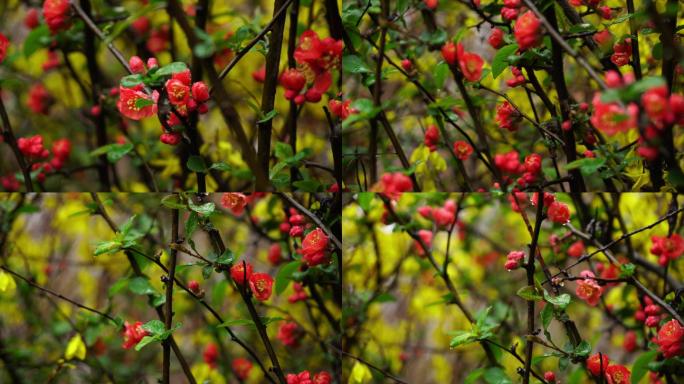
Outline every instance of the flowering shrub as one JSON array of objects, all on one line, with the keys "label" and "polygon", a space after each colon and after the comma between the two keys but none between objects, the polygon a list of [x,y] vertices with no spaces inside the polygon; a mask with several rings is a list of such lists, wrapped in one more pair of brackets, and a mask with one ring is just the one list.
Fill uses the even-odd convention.
[{"label": "flowering shrub", "polygon": [[[650,3],[615,4],[603,1],[564,0],[553,8],[540,1],[502,0],[490,2],[470,1],[407,1],[367,8],[365,2],[346,2],[341,15],[353,45],[345,44],[342,62],[349,86],[343,89],[343,95],[359,113],[344,121],[343,151],[349,157],[343,174],[350,191],[369,191],[386,174],[400,170],[413,178],[416,191],[509,191],[540,186],[557,191],[637,191],[684,190],[681,153],[683,104],[681,55],[668,55],[680,48],[676,16]],[[520,177],[513,168],[504,167],[496,160],[515,151],[520,159],[534,153],[541,159],[536,177]],[[453,143],[469,143],[476,155],[463,157]],[[431,127],[424,131],[416,127]]]},{"label": "flowering shrub", "polygon": [[[342,339],[348,344],[347,352],[360,359],[346,367],[343,376],[363,383],[406,382],[437,383],[458,382],[513,383],[660,383],[681,381],[684,364],[684,305],[677,295],[683,276],[678,266],[683,197],[665,194],[584,194],[576,196],[561,193],[517,192],[513,194],[490,193],[404,193],[395,198],[378,193],[357,193],[343,211],[345,291],[343,298],[346,323]],[[667,271],[658,264],[665,256]]]},{"label": "flowering shrub", "polygon": [[[339,332],[341,300],[338,265],[340,228],[334,224],[341,213],[328,203],[329,197],[304,194],[291,195],[251,194],[243,215],[236,215],[220,205],[220,194],[69,194],[0,194],[0,215],[7,231],[2,236],[0,276],[0,310],[2,314],[3,354],[0,382],[48,382],[55,374],[55,364],[40,364],[53,358],[82,368],[58,372],[61,381],[114,382],[134,381],[145,377],[165,383],[185,382],[212,383],[302,383],[331,384],[340,382],[342,362],[334,348],[341,348]],[[307,232],[302,239],[280,231],[279,225],[290,218]],[[271,250],[277,244],[280,256],[277,264],[272,263]],[[305,256],[313,254],[324,261],[310,265]]]},{"label": "flowering shrub", "polygon": [[[8,114],[1,122],[3,141],[0,145],[0,179],[12,181],[0,185],[0,190],[45,191],[221,191],[268,190],[324,192],[338,184],[342,164],[338,148],[340,123],[357,113],[350,98],[342,98],[341,61],[345,43],[339,34],[331,35],[329,18],[340,17],[337,3],[282,2],[261,4],[242,0],[200,2],[184,0],[171,0],[166,8],[156,1],[125,1],[114,4],[92,1],[42,0],[17,4],[3,14],[5,28],[0,32],[0,73],[3,108]],[[68,136],[74,152],[57,173],[24,157],[18,149],[16,139],[38,135],[48,143]]]}]

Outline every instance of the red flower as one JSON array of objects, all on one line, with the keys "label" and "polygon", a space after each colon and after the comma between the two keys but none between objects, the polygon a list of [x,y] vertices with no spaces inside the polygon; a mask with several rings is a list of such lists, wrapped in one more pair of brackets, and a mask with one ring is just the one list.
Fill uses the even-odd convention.
[{"label": "red flower", "polygon": [[637,344],[637,336],[635,332],[633,331],[627,331],[624,337],[623,343],[623,347],[625,350],[629,352],[633,352],[636,348]]},{"label": "red flower", "polygon": [[394,173],[386,173],[382,175],[381,180],[372,188],[378,192],[383,193],[393,200],[398,200],[403,192],[411,191],[413,188],[412,180],[407,176],[400,172]]},{"label": "red flower", "polygon": [[587,359],[586,364],[587,364],[587,368],[593,376],[598,377],[606,372],[610,362],[609,357],[601,353],[596,353]]},{"label": "red flower", "polygon": [[46,0],[43,4],[43,16],[52,34],[54,34],[61,29],[68,27],[69,0]]},{"label": "red flower", "polygon": [[165,84],[166,89],[168,97],[170,103],[174,105],[184,105],[188,103],[190,95],[190,87],[185,84],[179,80],[175,79],[169,79]]},{"label": "red flower", "polygon": [[472,153],[473,152],[473,148],[470,144],[465,141],[457,141],[453,143],[453,148],[456,155],[461,161],[463,161],[467,160]]},{"label": "red flower", "polygon": [[[432,245],[433,231],[422,229],[417,232],[417,234],[429,251]],[[418,256],[425,256],[425,252],[419,241],[415,241],[415,246]]]},{"label": "red flower", "polygon": [[117,107],[122,115],[134,120],[138,120],[155,115],[157,112],[157,101],[159,96],[157,91],[153,91],[152,95],[149,95],[143,91],[143,86],[140,84],[132,88],[119,87],[119,98],[117,102]]},{"label": "red flower", "polygon": [[[306,78],[301,72],[294,68],[288,68],[280,74],[279,82],[286,90],[291,92],[296,95],[303,89],[306,84]],[[288,96],[287,91],[285,97],[289,100]]]},{"label": "red flower", "polygon": [[426,7],[427,8],[431,10],[435,10],[438,6],[439,3],[438,0],[423,0],[424,3]]},{"label": "red flower", "polygon": [[276,243],[273,243],[269,249],[268,253],[268,257],[267,257],[270,263],[274,265],[278,265],[281,262],[282,258],[282,251],[280,245]]},{"label": "red flower", "polygon": [[122,346],[125,349],[129,349],[137,344],[146,336],[150,334],[142,328],[143,322],[138,321],[131,325],[126,321],[124,324],[125,329],[123,333],[124,337],[124,342]]},{"label": "red flower", "polygon": [[603,29],[603,30],[594,34],[593,39],[602,49],[606,49],[612,41],[613,37],[613,36],[608,29]]},{"label": "red flower", "polygon": [[286,322],[279,327],[277,335],[277,339],[281,341],[285,346],[292,347],[296,347],[298,344],[299,335],[298,328],[297,324],[293,322]]},{"label": "red flower", "polygon": [[441,53],[444,59],[449,65],[453,65],[456,63],[457,59],[457,50],[456,46],[457,45],[450,41],[443,45],[441,49]]},{"label": "red flower", "polygon": [[293,304],[297,302],[306,300],[308,297],[307,293],[305,292],[301,283],[295,282],[293,283],[293,287],[294,293],[290,296],[288,298],[288,302]]},{"label": "red flower", "polygon": [[585,251],[585,247],[583,242],[581,240],[577,240],[577,241],[570,245],[570,246],[567,251],[568,256],[575,258],[579,258]]},{"label": "red flower", "polygon": [[532,11],[528,10],[517,19],[514,28],[514,35],[519,47],[519,50],[523,51],[536,46],[541,39],[541,22]]},{"label": "red flower", "polygon": [[138,56],[132,56],[129,60],[128,64],[132,72],[136,74],[141,74],[145,72],[145,65],[142,59]]},{"label": "red flower", "polygon": [[641,99],[641,103],[646,113],[651,120],[657,127],[661,127],[665,124],[674,122],[675,116],[668,102],[668,88],[665,85],[657,87],[653,87],[642,94]]},{"label": "red flower", "polygon": [[40,14],[38,8],[33,8],[33,7],[28,10],[24,19],[24,24],[27,28],[32,29],[36,28],[40,23]]},{"label": "red flower", "polygon": [[311,267],[325,262],[325,253],[329,240],[328,236],[319,228],[316,229],[308,233],[303,240],[301,252],[303,256],[303,260]]},{"label": "red flower", "polygon": [[9,46],[9,41],[6,36],[2,33],[0,33],[0,63],[1,63],[5,60],[7,50]]},{"label": "red flower", "polygon": [[39,114],[47,115],[50,107],[53,101],[51,96],[45,87],[41,84],[35,84],[29,89],[27,105],[34,113]]},{"label": "red flower", "polygon": [[328,108],[329,108],[332,114],[338,117],[342,120],[344,120],[352,114],[357,112],[356,110],[350,107],[351,99],[349,99],[342,101],[335,99],[331,99],[328,104]]},{"label": "red flower", "polygon": [[217,346],[213,343],[209,343],[206,347],[203,353],[203,358],[206,364],[207,363],[210,367],[210,368],[215,369],[217,365],[216,363],[219,353]]},{"label": "red flower", "polygon": [[465,78],[469,81],[474,82],[479,80],[481,76],[484,63],[484,60],[478,55],[474,53],[469,52],[465,52],[462,44],[458,43],[457,46],[457,55],[460,68]]},{"label": "red flower", "polygon": [[585,279],[577,281],[577,285],[576,292],[577,296],[586,301],[588,305],[593,306],[597,305],[601,296],[603,292],[603,288],[594,280],[594,274],[590,271],[583,271],[579,274]]},{"label": "red flower", "polygon": [[308,30],[303,32],[300,38],[299,43],[294,53],[294,57],[297,63],[303,65],[315,74],[319,74],[339,65],[344,47],[344,43],[340,40],[335,40],[329,37],[321,40],[316,32]]},{"label": "red flower", "polygon": [[166,132],[161,135],[160,136],[160,141],[165,144],[174,146],[178,144],[179,144],[182,139],[182,137],[180,133],[174,132]]},{"label": "red flower", "polygon": [[252,78],[256,81],[260,83],[265,83],[266,69],[264,64],[261,68],[253,72],[252,73]]},{"label": "red flower", "polygon": [[232,266],[230,270],[230,274],[233,280],[239,285],[243,285],[245,281],[245,278],[249,280],[253,273],[253,268],[251,264],[241,262],[237,262]]},{"label": "red flower", "polygon": [[589,121],[599,130],[609,135],[613,135],[619,132],[625,132],[636,127],[637,125],[638,108],[635,104],[631,103],[625,108],[616,103],[603,103],[601,100],[601,93],[596,93],[592,101],[594,108],[594,113]]},{"label": "red flower", "polygon": [[496,49],[500,48],[503,44],[503,38],[505,34],[503,30],[499,28],[494,28],[491,33],[488,39],[489,44],[494,48]]},{"label": "red flower", "polygon": [[54,156],[63,160],[67,159],[69,157],[71,149],[71,144],[69,139],[64,138],[54,141],[52,147],[52,152]]},{"label": "red flower", "polygon": [[661,327],[653,341],[658,345],[660,351],[666,359],[671,357],[684,355],[684,327],[676,320],[672,319]]},{"label": "red flower", "polygon": [[630,371],[625,366],[621,365],[610,365],[606,370],[605,374],[608,384],[630,384]]},{"label": "red flower", "polygon": [[332,382],[332,378],[330,374],[326,371],[323,371],[316,374],[313,379],[313,384],[329,384]]},{"label": "red flower", "polygon": [[41,159],[45,158],[49,156],[49,151],[43,147],[43,137],[40,135],[35,135],[28,138],[20,138],[17,140],[17,144],[22,154],[27,157],[33,159]]},{"label": "red flower", "polygon": [[544,380],[545,380],[550,383],[555,383],[556,379],[555,373],[551,371],[548,371],[544,373]]},{"label": "red flower", "polygon": [[249,278],[249,282],[250,288],[253,293],[255,298],[260,301],[264,301],[269,299],[272,293],[273,278],[269,275],[265,273],[253,273]]},{"label": "red flower", "polygon": [[494,163],[496,167],[505,172],[510,173],[520,173],[524,171],[524,166],[520,163],[519,154],[517,151],[513,150],[513,151],[507,153],[501,154],[496,154],[494,157]]},{"label": "red flower", "polygon": [[518,268],[523,260],[525,255],[524,252],[520,251],[511,251],[507,256],[507,260],[504,266],[506,270],[510,271]]},{"label": "red flower", "polygon": [[150,28],[150,19],[144,16],[141,16],[131,23],[131,27],[136,33],[136,34],[141,36],[145,35],[149,32]]},{"label": "red flower", "polygon": [[439,135],[440,137],[439,131],[436,125],[429,125],[425,133],[424,140],[424,144],[428,147],[431,152],[437,151],[437,145],[439,141]]},{"label": "red flower", "polygon": [[615,65],[619,66],[623,66],[628,64],[631,56],[632,50],[631,43],[631,39],[628,38],[623,41],[615,43],[613,47],[614,52],[611,56],[611,60]]},{"label": "red flower", "polygon": [[512,132],[517,131],[517,123],[521,117],[520,113],[507,101],[505,101],[497,107],[496,115],[495,119],[499,126]]},{"label": "red flower", "polygon": [[231,363],[232,369],[237,377],[241,380],[246,380],[253,365],[250,360],[243,358],[235,358]]},{"label": "red flower", "polygon": [[556,223],[563,224],[568,223],[570,215],[569,209],[567,205],[563,203],[556,201],[549,205],[547,213],[550,220]]},{"label": "red flower", "polygon": [[0,182],[5,190],[5,191],[9,192],[13,192],[18,191],[21,185],[14,174],[8,174],[8,175],[0,177]]},{"label": "red flower", "polygon": [[310,373],[309,371],[303,371],[298,374],[287,374],[286,377],[287,384],[312,384],[311,380]]},{"label": "red flower", "polygon": [[153,31],[147,39],[146,42],[146,48],[153,53],[158,53],[167,50],[169,41],[169,30],[168,25],[165,25]]},{"label": "red flower", "polygon": [[653,244],[650,251],[655,255],[659,257],[659,264],[665,266],[670,261],[674,261],[684,253],[684,239],[679,234],[675,233],[668,237],[652,236],[651,240]]},{"label": "red flower", "polygon": [[242,214],[247,203],[247,199],[245,195],[241,193],[233,192],[223,193],[221,200],[221,203],[224,208],[231,210],[233,215],[238,216]]}]

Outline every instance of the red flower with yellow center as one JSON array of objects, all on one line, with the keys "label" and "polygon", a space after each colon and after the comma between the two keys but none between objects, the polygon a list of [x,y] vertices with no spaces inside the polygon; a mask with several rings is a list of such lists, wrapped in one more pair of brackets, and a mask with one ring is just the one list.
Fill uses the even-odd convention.
[{"label": "red flower with yellow center", "polygon": [[143,86],[140,84],[135,87],[131,88],[120,86],[119,91],[119,98],[117,102],[117,107],[122,115],[134,120],[138,120],[155,115],[157,112],[157,102],[159,95],[157,91],[153,91],[151,96],[143,91]]},{"label": "red flower with yellow center", "polygon": [[231,192],[232,193],[224,193],[221,199],[221,203],[223,207],[230,210],[234,215],[238,216],[242,214],[247,203],[247,198],[244,194]]},{"label": "red flower with yellow center", "polygon": [[265,273],[253,273],[249,278],[249,284],[255,298],[260,301],[264,301],[269,299],[272,292],[273,278],[269,275]]}]

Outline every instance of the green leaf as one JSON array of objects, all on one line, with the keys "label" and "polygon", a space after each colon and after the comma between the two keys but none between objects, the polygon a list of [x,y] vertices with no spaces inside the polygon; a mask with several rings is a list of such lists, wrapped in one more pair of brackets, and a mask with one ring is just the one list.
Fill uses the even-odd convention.
[{"label": "green leaf", "polygon": [[263,115],[261,119],[256,122],[259,123],[259,124],[267,122],[272,119],[278,114],[276,110],[274,109]]},{"label": "green leaf", "polygon": [[94,256],[98,256],[102,254],[109,254],[118,252],[122,246],[121,242],[117,241],[107,241],[98,243],[94,252]]},{"label": "green leaf", "polygon": [[478,339],[477,335],[469,331],[457,331],[452,334],[456,334],[455,335],[450,342],[450,348],[455,348],[459,346],[468,344],[477,341]]},{"label": "green leaf", "polygon": [[23,53],[26,58],[28,58],[32,55],[38,50],[45,47],[49,44],[50,38],[50,32],[47,24],[41,24],[30,32],[24,41],[23,49]]},{"label": "green leaf", "polygon": [[202,173],[206,173],[207,169],[207,167],[205,163],[203,158],[200,156],[194,155],[189,157],[186,165],[187,165],[188,169],[194,172]]},{"label": "green leaf", "polygon": [[126,143],[124,144],[109,144],[98,148],[94,150],[89,154],[92,156],[99,156],[103,154],[107,154],[107,158],[110,163],[115,163],[131,151],[134,147],[132,143]]},{"label": "green leaf", "polygon": [[274,153],[275,155],[279,160],[283,160],[294,156],[292,149],[292,147],[288,144],[281,142],[276,142],[275,144]]},{"label": "green leaf", "polygon": [[299,180],[292,183],[292,184],[297,190],[301,192],[314,193],[319,192],[323,189],[322,185],[319,181],[312,179],[306,180]]},{"label": "green leaf", "polygon": [[493,59],[491,65],[491,69],[493,78],[496,78],[509,66],[508,57],[514,54],[518,49],[518,44],[511,44],[503,47],[498,50]]},{"label": "green leaf", "polygon": [[161,340],[157,337],[148,336],[144,336],[140,341],[135,347],[135,351],[139,351],[144,347],[153,342],[157,342]]},{"label": "green leaf", "polygon": [[483,377],[486,383],[491,384],[513,384],[513,381],[508,377],[503,369],[499,367],[493,367],[487,369],[484,374]]},{"label": "green leaf", "polygon": [[573,354],[576,356],[583,357],[587,357],[590,353],[592,349],[591,345],[586,340],[582,340],[578,346],[573,350]]},{"label": "green leaf", "polygon": [[162,197],[161,203],[163,207],[174,209],[185,209],[188,207],[180,200],[178,195],[172,194],[174,195],[168,195],[163,198]]},{"label": "green leaf", "polygon": [[536,287],[532,286],[524,286],[518,290],[516,294],[525,300],[530,301],[538,301],[543,299],[543,297],[536,289]]},{"label": "green leaf", "polygon": [[571,297],[569,294],[565,293],[561,294],[557,296],[552,296],[546,291],[544,291],[544,299],[549,303],[561,309],[565,309],[569,304],[571,301]]},{"label": "green leaf", "polygon": [[253,321],[248,319],[231,319],[233,320],[229,320],[222,323],[217,326],[219,328],[223,327],[244,326],[253,326],[255,325]]},{"label": "green leaf", "polygon": [[367,213],[370,209],[370,205],[375,195],[374,193],[370,192],[360,192],[357,196],[357,200],[362,209]]},{"label": "green leaf", "polygon": [[649,371],[648,366],[658,355],[659,351],[654,350],[643,353],[639,356],[635,361],[632,367],[631,378],[631,384],[638,384],[639,382],[646,374]]},{"label": "green leaf", "polygon": [[190,209],[198,213],[203,216],[207,216],[212,214],[215,211],[216,207],[214,202],[208,202],[200,205],[196,205],[192,199],[189,199],[188,201]]},{"label": "green leaf", "polygon": [[154,101],[150,99],[144,98],[139,98],[135,100],[135,107],[138,108],[143,108],[149,106],[154,105]]},{"label": "green leaf", "polygon": [[599,171],[597,170],[604,165],[606,161],[606,158],[583,158],[571,162],[565,165],[565,170],[570,170],[579,168],[582,174],[586,176],[594,174]]},{"label": "green leaf", "polygon": [[185,223],[185,237],[186,239],[190,239],[197,228],[199,221],[199,217],[197,213],[195,212],[190,212],[190,214],[188,217],[187,221]]},{"label": "green leaf", "polygon": [[222,162],[218,162],[212,164],[209,169],[221,171],[226,172],[232,172],[233,170],[233,168],[228,164]]},{"label": "green leaf", "polygon": [[635,265],[631,263],[626,263],[628,264],[624,264],[620,265],[620,272],[619,277],[622,278],[628,278],[633,276],[635,272]]},{"label": "green leaf", "polygon": [[142,325],[142,328],[147,331],[153,336],[155,336],[163,334],[166,330],[165,325],[162,321],[154,319]]},{"label": "green leaf", "polygon": [[152,287],[148,279],[144,277],[139,276],[134,278],[129,281],[128,288],[132,293],[140,295],[144,295],[157,294],[156,290]]},{"label": "green leaf", "polygon": [[160,76],[173,75],[171,74],[182,72],[187,69],[187,65],[183,62],[173,62],[160,68],[155,72],[155,75]]},{"label": "green leaf", "polygon": [[286,289],[288,285],[290,280],[292,280],[292,275],[300,269],[298,268],[302,265],[302,261],[293,261],[289,263],[282,266],[277,273],[275,277],[275,291],[278,296]]},{"label": "green leaf", "polygon": [[142,75],[138,74],[131,74],[133,75],[128,75],[123,77],[120,81],[120,85],[126,88],[132,88],[143,82],[143,80]]},{"label": "green leaf", "polygon": [[214,261],[219,264],[230,265],[234,262],[235,258],[233,252],[229,249],[227,249]]},{"label": "green leaf", "polygon": [[362,59],[355,55],[345,55],[342,60],[342,65],[345,72],[350,73],[356,74],[363,73],[372,73],[371,69]]},{"label": "green leaf", "polygon": [[541,312],[540,311],[540,316],[542,321],[542,325],[545,332],[553,319],[553,308],[555,308],[551,305],[545,305]]},{"label": "green leaf", "polygon": [[447,77],[450,71],[447,62],[441,62],[434,68],[434,81],[437,88],[443,88]]}]

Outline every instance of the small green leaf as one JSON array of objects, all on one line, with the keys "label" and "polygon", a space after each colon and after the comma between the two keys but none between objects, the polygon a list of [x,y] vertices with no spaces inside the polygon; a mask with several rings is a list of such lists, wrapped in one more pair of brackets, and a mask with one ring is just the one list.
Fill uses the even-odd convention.
[{"label": "small green leaf", "polygon": [[543,299],[543,297],[536,289],[536,287],[532,286],[524,286],[518,290],[516,294],[525,300],[530,301],[538,301]]},{"label": "small green leaf", "polygon": [[191,210],[196,212],[203,216],[207,216],[212,214],[215,211],[216,207],[214,202],[208,202],[200,205],[196,205],[192,199],[189,199],[188,202],[189,202],[189,206]]},{"label": "small green leaf", "polygon": [[144,98],[139,98],[135,100],[135,107],[140,109],[149,106],[154,105],[154,101],[150,99]]},{"label": "small green leaf", "polygon": [[635,265],[631,263],[626,263],[628,264],[624,264],[620,265],[620,272],[619,277],[622,278],[628,278],[633,276],[635,272]]},{"label": "small green leaf", "polygon": [[126,88],[132,88],[143,82],[143,77],[139,74],[131,74],[133,75],[128,75],[123,77],[120,81],[120,85]]},{"label": "small green leaf", "polygon": [[639,382],[646,374],[649,371],[648,366],[658,355],[659,351],[653,350],[641,354],[635,361],[632,367],[631,378],[631,384],[638,384]]},{"label": "small green leaf", "polygon": [[454,348],[474,342],[478,340],[476,335],[469,331],[457,331],[452,333],[455,335],[450,342],[450,348]]},{"label": "small green leaf", "polygon": [[362,209],[367,213],[370,209],[370,205],[375,195],[374,193],[370,192],[362,192],[357,195],[357,200]]},{"label": "small green leaf", "polygon": [[518,44],[511,44],[503,47],[498,50],[493,59],[491,65],[491,69],[493,78],[496,78],[509,66],[508,57],[514,54],[518,49]]},{"label": "small green leaf", "polygon": [[356,74],[363,73],[372,73],[371,69],[362,59],[355,55],[345,55],[342,60],[342,65],[345,72],[350,73]]},{"label": "small green leaf", "polygon": [[38,50],[46,47],[50,40],[50,32],[47,24],[42,24],[35,28],[29,33],[24,41],[23,50],[24,55],[27,59],[32,55]]},{"label": "small green leaf", "polygon": [[173,75],[171,74],[183,72],[184,70],[188,69],[186,64],[183,62],[173,62],[169,64],[162,67],[158,70],[156,71],[155,75],[160,76]]},{"label": "small green leaf", "polygon": [[565,170],[570,170],[579,168],[582,174],[586,176],[594,174],[605,164],[607,158],[583,158],[571,162],[565,165]]},{"label": "small green leaf", "polygon": [[263,115],[261,119],[256,122],[259,123],[259,124],[267,122],[272,119],[278,114],[276,110],[274,109]]},{"label": "small green leaf", "polygon": [[205,173],[206,173],[207,169],[207,167],[205,163],[203,158],[200,156],[194,155],[189,157],[186,165],[187,165],[188,169],[194,172]]},{"label": "small green leaf", "polygon": [[94,252],[94,256],[98,256],[104,254],[116,253],[120,250],[122,246],[121,242],[115,241],[107,241],[98,243]]},{"label": "small green leaf", "polygon": [[234,262],[235,258],[233,252],[229,249],[227,249],[214,261],[219,264],[230,265]]},{"label": "small green leaf", "polygon": [[546,291],[544,291],[544,299],[549,303],[561,309],[565,309],[569,304],[571,301],[571,297],[569,294],[565,293],[561,294],[557,296],[552,296]]},{"label": "small green leaf", "polygon": [[233,168],[228,164],[221,162],[216,162],[218,163],[213,163],[210,167],[210,169],[215,170],[226,172],[232,172],[233,170]]},{"label": "small green leaf", "polygon": [[592,349],[591,345],[586,340],[582,340],[578,346],[574,349],[573,353],[575,356],[582,357],[587,357],[590,353]]},{"label": "small green leaf", "polygon": [[280,295],[287,287],[294,273],[299,270],[300,266],[302,265],[302,261],[293,261],[284,265],[279,269],[275,277],[275,291],[277,295]]},{"label": "small green leaf", "polygon": [[144,277],[139,276],[130,280],[128,286],[129,289],[132,293],[140,295],[144,295],[157,294],[155,290],[151,285],[148,279]]},{"label": "small green leaf", "polygon": [[153,342],[156,342],[161,341],[158,337],[146,336],[145,335],[135,347],[135,351],[139,351],[144,347]]}]

